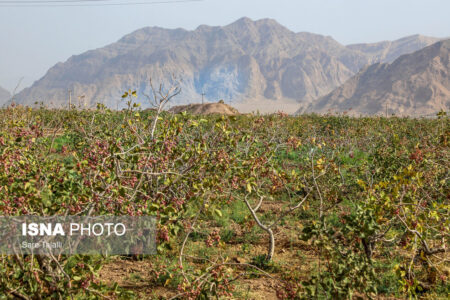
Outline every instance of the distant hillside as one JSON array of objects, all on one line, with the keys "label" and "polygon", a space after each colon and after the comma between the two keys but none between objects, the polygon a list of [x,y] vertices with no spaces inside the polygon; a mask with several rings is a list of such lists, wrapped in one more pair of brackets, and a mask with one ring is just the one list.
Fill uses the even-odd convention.
[{"label": "distant hillside", "polygon": [[[157,83],[168,83],[172,73],[182,79],[182,94],[173,100],[182,103],[198,102],[203,92],[207,101],[214,102],[220,99],[241,103],[247,100],[271,100],[276,107],[276,102],[289,101],[304,102],[313,100],[328,93],[359,71],[363,66],[384,58],[376,51],[370,51],[362,46],[343,46],[330,37],[303,32],[295,34],[272,19],[253,21],[247,18],[243,18],[227,26],[222,27],[200,26],[194,31],[179,29],[170,30],[157,27],[143,28],[125,36],[117,42],[99,49],[88,51],[80,55],[73,56],[65,62],[57,64],[49,70],[45,76],[17,95],[16,100],[27,105],[42,101],[48,105],[59,106],[67,106],[69,88],[72,92],[74,103],[82,95],[90,107],[100,101],[115,108],[124,90],[136,89],[145,108],[145,94],[149,94],[148,81],[150,77]],[[402,47],[403,43],[393,42],[386,57],[392,58],[403,53],[416,50],[424,46],[422,42],[410,42],[408,47]],[[410,40],[422,39],[420,36]]]},{"label": "distant hillside", "polygon": [[1,105],[10,99],[11,96],[9,92],[8,91],[1,87],[0,88],[0,105]]},{"label": "distant hillside", "polygon": [[428,37],[419,35],[413,35],[394,41],[385,41],[376,43],[362,44],[357,44],[346,46],[350,49],[361,52],[367,54],[371,56],[374,62],[381,62],[385,63],[388,62],[392,62],[400,56],[404,54],[409,54],[435,43],[439,41],[439,38]]},{"label": "distant hillside", "polygon": [[416,115],[433,114],[443,108],[449,109],[450,105],[450,40],[445,40],[434,44],[411,54],[404,55],[397,59],[391,64],[384,64],[378,63],[366,68],[350,79],[346,83],[327,95],[315,101],[309,107],[298,112],[317,112],[321,113],[350,111],[354,114],[384,114],[388,109],[388,114],[405,115]]}]

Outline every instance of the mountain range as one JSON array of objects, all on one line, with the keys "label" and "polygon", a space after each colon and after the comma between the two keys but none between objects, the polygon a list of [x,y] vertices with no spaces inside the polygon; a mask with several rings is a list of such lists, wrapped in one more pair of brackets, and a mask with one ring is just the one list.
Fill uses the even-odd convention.
[{"label": "mountain range", "polygon": [[414,53],[401,56],[392,63],[377,63],[367,67],[329,94],[312,102],[306,109],[302,109],[297,113],[308,112],[316,112],[320,113],[348,111],[353,114],[374,115],[372,114],[420,115],[433,114],[442,109],[446,110],[450,108],[450,40],[443,40]]},{"label": "mountain range", "polygon": [[182,94],[174,99],[175,104],[200,102],[204,93],[205,100],[216,102],[220,99],[235,103],[264,101],[274,107],[281,102],[308,103],[331,92],[357,73],[365,66],[380,62],[391,62],[403,54],[414,52],[439,40],[438,39],[416,35],[397,40],[370,44],[342,45],[331,37],[304,32],[295,33],[271,19],[254,20],[243,18],[227,26],[209,26],[203,25],[192,31],[181,29],[165,29],[157,27],[142,28],[125,36],[115,43],[71,57],[66,62],[56,64],[40,79],[14,97],[16,102],[29,105],[41,101],[50,106],[67,106],[69,89],[74,103],[81,99],[89,106],[94,106],[96,102],[101,102],[113,108],[125,105],[118,103],[121,95],[129,89],[137,90],[140,102],[146,107],[146,95],[150,94],[149,85],[150,78],[157,84],[169,85],[174,75],[181,80]]}]

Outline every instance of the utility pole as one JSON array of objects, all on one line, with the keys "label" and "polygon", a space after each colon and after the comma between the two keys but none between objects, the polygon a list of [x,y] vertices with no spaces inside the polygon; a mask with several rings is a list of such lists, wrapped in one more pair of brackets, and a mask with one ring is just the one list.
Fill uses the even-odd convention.
[{"label": "utility pole", "polygon": [[204,98],[205,94],[203,91],[201,95],[202,95],[202,106],[204,103]]},{"label": "utility pole", "polygon": [[70,110],[72,105],[71,102],[71,96],[72,90],[68,89],[69,99],[69,110]]}]

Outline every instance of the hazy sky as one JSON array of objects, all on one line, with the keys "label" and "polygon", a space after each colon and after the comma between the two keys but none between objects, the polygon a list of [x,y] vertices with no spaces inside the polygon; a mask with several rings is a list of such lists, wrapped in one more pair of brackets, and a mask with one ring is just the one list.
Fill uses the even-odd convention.
[{"label": "hazy sky", "polygon": [[[254,19],[272,18],[295,32],[305,31],[329,35],[344,44],[390,40],[418,33],[425,35],[440,37],[450,37],[450,0],[206,0],[197,2],[142,5],[76,7],[7,7],[4,0],[0,0],[0,86],[12,91],[20,78],[24,77],[21,88],[28,86],[44,75],[47,70],[56,63],[65,61],[72,55],[103,46],[116,41],[124,35],[145,26],[158,26],[168,28],[182,27],[188,29],[194,29],[201,24],[214,25],[226,25],[244,16]],[[107,0],[103,2],[92,0],[88,3],[113,3],[150,2],[158,0]],[[75,0],[57,0],[70,2]]]}]

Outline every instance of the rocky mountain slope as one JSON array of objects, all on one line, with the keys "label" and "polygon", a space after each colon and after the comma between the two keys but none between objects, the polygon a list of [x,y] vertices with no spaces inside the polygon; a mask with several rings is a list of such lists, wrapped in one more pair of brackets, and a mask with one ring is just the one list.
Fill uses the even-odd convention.
[{"label": "rocky mountain slope", "polygon": [[347,47],[328,37],[304,32],[294,33],[271,19],[253,21],[247,18],[243,18],[227,26],[222,27],[200,26],[194,31],[179,29],[170,30],[157,27],[143,28],[125,36],[116,43],[69,58],[66,62],[57,64],[49,70],[45,76],[17,95],[17,102],[30,105],[41,101],[50,106],[68,106],[68,90],[72,91],[73,104],[83,97],[90,107],[98,101],[112,107],[123,107],[124,103],[118,103],[122,93],[129,89],[137,89],[140,100],[145,108],[146,95],[150,93],[148,81],[151,77],[155,83],[169,84],[173,74],[182,80],[182,94],[174,100],[179,103],[188,103],[199,102],[202,93],[205,93],[205,100],[215,102],[222,98],[226,101],[241,102],[248,100],[292,101],[303,102],[310,101],[328,93],[351,77],[364,66],[387,57],[391,58],[424,45],[419,43],[409,43],[410,47],[397,47],[395,41],[384,56],[373,50],[356,45]]},{"label": "rocky mountain slope", "polygon": [[392,62],[401,55],[406,54],[412,53],[423,48],[439,41],[441,39],[419,35],[413,35],[394,41],[385,41],[376,43],[360,44],[348,45],[347,48],[364,53],[372,57],[373,62],[377,62],[388,63]]},{"label": "rocky mountain slope", "polygon": [[365,68],[341,86],[325,96],[315,101],[305,109],[298,112],[317,112],[321,113],[349,111],[353,114],[362,114],[366,115],[381,114],[410,115],[415,116],[419,115],[434,114],[441,109],[450,109],[450,40],[444,40],[413,53],[401,56],[391,64],[383,63],[378,63]]},{"label": "rocky mountain slope", "polygon": [[0,105],[1,105],[9,100],[11,96],[9,92],[3,88],[1,86],[0,88]]}]

